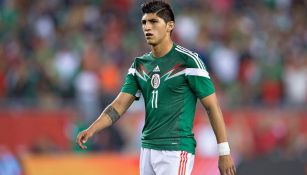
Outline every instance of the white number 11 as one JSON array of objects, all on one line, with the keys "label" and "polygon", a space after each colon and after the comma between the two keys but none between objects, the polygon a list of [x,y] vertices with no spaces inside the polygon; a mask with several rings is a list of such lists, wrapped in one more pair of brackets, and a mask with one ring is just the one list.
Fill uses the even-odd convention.
[{"label": "white number 11", "polygon": [[158,100],[158,90],[153,90],[152,93],[153,94],[152,99],[152,108],[158,108],[158,104],[157,106],[158,102],[157,104]]}]

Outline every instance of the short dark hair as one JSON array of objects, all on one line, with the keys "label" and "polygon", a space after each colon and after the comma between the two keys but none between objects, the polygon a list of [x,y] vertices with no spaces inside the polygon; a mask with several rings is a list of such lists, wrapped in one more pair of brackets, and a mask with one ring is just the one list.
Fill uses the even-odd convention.
[{"label": "short dark hair", "polygon": [[163,1],[159,0],[153,0],[146,2],[141,5],[142,10],[143,14],[148,13],[156,13],[156,15],[163,19],[166,23],[170,21],[174,21],[175,23],[175,19],[174,14],[169,4]]}]

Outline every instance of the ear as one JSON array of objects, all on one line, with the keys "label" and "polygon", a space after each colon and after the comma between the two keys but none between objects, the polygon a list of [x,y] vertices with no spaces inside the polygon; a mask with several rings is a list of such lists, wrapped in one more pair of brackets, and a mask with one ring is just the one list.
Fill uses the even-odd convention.
[{"label": "ear", "polygon": [[167,32],[171,32],[174,28],[175,27],[175,23],[173,21],[169,21],[167,24]]}]

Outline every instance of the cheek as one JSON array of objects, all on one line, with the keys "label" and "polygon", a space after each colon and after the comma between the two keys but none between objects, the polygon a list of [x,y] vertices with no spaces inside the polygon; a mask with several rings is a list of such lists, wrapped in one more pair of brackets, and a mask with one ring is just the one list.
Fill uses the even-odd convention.
[{"label": "cheek", "polygon": [[161,37],[165,37],[167,34],[167,30],[164,28],[163,28],[160,33],[161,33]]},{"label": "cheek", "polygon": [[159,35],[165,35],[167,31],[165,27],[161,27],[157,28],[157,30],[159,33]]}]

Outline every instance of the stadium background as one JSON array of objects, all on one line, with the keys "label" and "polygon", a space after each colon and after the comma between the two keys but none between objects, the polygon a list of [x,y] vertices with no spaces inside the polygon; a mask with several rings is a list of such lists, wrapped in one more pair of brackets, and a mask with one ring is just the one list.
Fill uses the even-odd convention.
[{"label": "stadium background", "polygon": [[[86,174],[129,175],[138,174],[138,155],[140,144],[140,133],[144,117],[143,101],[135,102],[124,117],[114,126],[98,134],[91,140],[87,151],[80,150],[75,143],[76,133],[85,128],[118,93],[128,69],[134,57],[148,52],[149,48],[146,44],[142,34],[140,22],[140,0],[16,0],[0,0],[0,175],[71,175]],[[176,18],[176,30],[172,33],[175,42],[200,53],[216,85],[217,93],[224,113],[233,154],[238,168],[238,174],[284,175],[307,175],[307,50],[307,0],[261,0],[257,1],[243,0],[171,0]],[[204,109],[198,105],[194,129],[198,143],[196,161],[193,175],[218,175],[217,167],[216,142]]]}]

